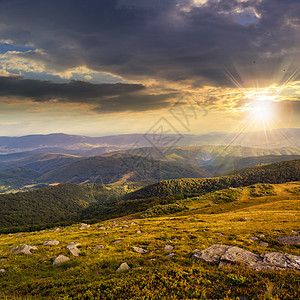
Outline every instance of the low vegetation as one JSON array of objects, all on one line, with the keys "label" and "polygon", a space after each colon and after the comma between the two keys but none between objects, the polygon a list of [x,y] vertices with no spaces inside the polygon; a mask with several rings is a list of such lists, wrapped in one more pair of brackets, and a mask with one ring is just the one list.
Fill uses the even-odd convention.
[{"label": "low vegetation", "polygon": [[[300,203],[299,194],[292,192],[300,188],[300,181],[268,186],[268,190],[272,188],[273,194],[265,194],[257,198],[251,194],[253,189],[260,190],[262,185],[217,191],[204,195],[177,200],[172,203],[158,204],[171,207],[177,203],[182,203],[187,209],[171,214],[148,218],[143,218],[137,214],[98,223],[84,229],[78,224],[62,227],[58,230],[47,230],[28,233],[2,234],[0,240],[0,269],[6,270],[0,274],[0,299],[6,299],[139,299],[222,299],[226,300],[247,299],[263,300],[270,299],[296,300],[300,298],[300,280],[299,273],[293,270],[285,271],[254,271],[243,265],[233,265],[221,268],[201,261],[193,261],[191,257],[195,249],[205,249],[214,244],[237,246],[255,253],[278,252],[300,255],[299,245],[285,244],[278,242],[277,237],[291,235],[300,230],[299,211]],[[15,254],[10,249],[21,244],[37,245],[38,250],[32,250],[33,255]],[[70,261],[56,267],[52,266],[51,258],[61,254],[70,257]],[[73,257],[65,247],[72,242],[81,243],[79,257]],[[129,270],[117,274],[116,269],[125,262],[130,266]],[[56,240],[61,243],[56,246],[42,245],[47,240]],[[172,245],[174,256],[168,257],[169,251],[164,250],[166,245]],[[148,251],[142,254],[134,251],[132,247],[140,247]],[[267,242],[267,247],[261,246],[260,241]],[[259,237],[254,241],[248,238]]]}]

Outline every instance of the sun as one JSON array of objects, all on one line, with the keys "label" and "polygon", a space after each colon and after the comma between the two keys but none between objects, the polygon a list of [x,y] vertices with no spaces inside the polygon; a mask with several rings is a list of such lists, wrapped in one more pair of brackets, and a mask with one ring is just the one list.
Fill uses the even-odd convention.
[{"label": "sun", "polygon": [[252,118],[257,122],[261,122],[265,123],[271,121],[273,116],[272,102],[268,100],[256,100],[258,101],[254,101],[251,106],[252,114]]}]

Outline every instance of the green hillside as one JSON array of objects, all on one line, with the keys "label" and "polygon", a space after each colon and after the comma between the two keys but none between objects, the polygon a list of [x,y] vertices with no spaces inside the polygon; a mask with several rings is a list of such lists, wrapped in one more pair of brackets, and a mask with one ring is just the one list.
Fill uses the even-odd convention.
[{"label": "green hillside", "polygon": [[281,183],[291,181],[296,181],[300,180],[300,160],[292,160],[254,167],[241,170],[232,175],[212,178],[198,179],[191,178],[187,179],[182,179],[163,181],[146,187],[132,193],[126,195],[126,199],[143,199],[151,197],[157,197],[168,196],[176,194],[199,194],[232,187],[239,187],[259,183]]},{"label": "green hillside", "polygon": [[[300,282],[299,273],[295,270],[276,270],[256,271],[242,263],[230,264],[219,268],[218,264],[192,259],[193,252],[204,250],[213,245],[225,245],[238,247],[258,255],[266,253],[287,254],[300,256],[299,245],[279,242],[278,238],[299,235],[299,201],[300,181],[275,185],[257,185],[234,190],[224,190],[184,200],[185,209],[174,213],[168,206],[163,204],[165,215],[155,215],[158,209],[152,209],[152,215],[146,217],[141,214],[129,215],[125,217],[101,222],[82,230],[80,224],[63,227],[58,231],[49,230],[12,234],[1,234],[0,239],[0,269],[4,270],[0,275],[0,298],[5,300],[66,299],[86,299],[90,300],[101,299],[119,300],[124,299],[206,299],[235,300],[239,299],[272,300],[298,300],[300,296]],[[31,255],[15,254],[10,249],[25,244],[36,246]],[[66,255],[70,260],[58,266],[52,266],[52,259],[59,255]],[[74,242],[79,244],[79,256],[73,256],[66,246]],[[122,263],[127,263],[130,269],[120,272],[115,272]],[[56,246],[44,245],[48,240],[60,241]],[[134,247],[139,247],[145,250],[144,254],[135,252]],[[260,192],[259,197],[253,192]]]},{"label": "green hillside", "polygon": [[179,178],[192,177],[201,178],[209,176],[210,173],[200,168],[189,166],[185,166],[169,162],[163,162],[149,158],[145,158],[137,156],[124,156],[114,155],[109,157],[102,157],[102,156],[87,158],[49,172],[43,175],[39,179],[40,182],[46,182],[50,183],[61,182],[84,183],[92,182],[105,184],[115,182],[121,180],[125,177],[127,182],[128,181],[134,182],[144,180],[152,180],[152,182],[173,178]]}]

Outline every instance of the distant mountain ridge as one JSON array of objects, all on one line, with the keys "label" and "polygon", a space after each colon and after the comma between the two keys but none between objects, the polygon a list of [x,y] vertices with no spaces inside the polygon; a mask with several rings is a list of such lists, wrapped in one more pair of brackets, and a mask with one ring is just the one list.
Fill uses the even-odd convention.
[{"label": "distant mountain ridge", "polygon": [[[77,135],[71,135],[60,133],[55,133],[46,135],[30,135],[18,137],[14,137],[0,136],[0,153],[6,154],[19,152],[38,151],[69,154],[90,156],[93,155],[100,155],[104,153],[120,149],[121,150],[144,147],[158,147],[162,146],[161,141],[162,135],[149,133],[145,134],[128,134],[97,137],[92,137]],[[287,147],[300,148],[300,128],[289,128],[285,129],[277,129],[265,131],[237,133],[212,133],[196,135],[187,134],[169,135],[163,135],[164,138],[169,138],[171,142],[163,145],[167,147],[176,146],[232,145],[238,145],[248,147],[263,147],[261,148]]]}]

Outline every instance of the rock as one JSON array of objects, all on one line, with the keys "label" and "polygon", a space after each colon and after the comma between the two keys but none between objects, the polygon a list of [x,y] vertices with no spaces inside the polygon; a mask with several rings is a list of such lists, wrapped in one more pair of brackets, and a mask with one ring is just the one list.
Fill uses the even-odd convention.
[{"label": "rock", "polygon": [[165,256],[169,258],[176,256],[176,253],[171,253],[167,255]]},{"label": "rock", "polygon": [[53,265],[53,266],[57,266],[61,264],[70,260],[70,258],[69,257],[62,255],[58,255],[60,256],[55,257],[52,259]]},{"label": "rock", "polygon": [[254,270],[260,271],[261,270],[276,270],[295,269],[300,272],[300,256],[296,256],[285,253],[272,252],[259,255],[243,249],[234,246],[218,245],[213,245],[205,250],[199,251],[194,253],[191,258],[195,260],[203,260],[210,263],[218,263],[220,268],[221,267],[239,262],[240,263],[245,263],[246,265]]},{"label": "rock", "polygon": [[260,234],[256,236],[260,238],[265,238],[265,235],[264,234]]},{"label": "rock", "polygon": [[207,249],[201,251],[197,251],[192,255],[192,259],[197,260],[203,260],[207,262],[213,263],[217,263],[220,262],[220,258],[230,247],[231,246],[221,245],[213,245]]},{"label": "rock", "polygon": [[131,228],[127,225],[124,225],[123,228]]},{"label": "rock", "polygon": [[24,244],[21,248],[15,251],[14,254],[23,253],[27,255],[33,254],[31,252],[31,250],[37,250],[37,247],[36,246]]},{"label": "rock", "polygon": [[74,230],[69,230],[69,232],[74,232]]},{"label": "rock", "polygon": [[269,244],[267,242],[261,241],[259,242],[259,246],[264,247],[268,247]]},{"label": "rock", "polygon": [[137,232],[136,230],[136,234],[141,234],[142,233],[139,229]]},{"label": "rock", "polygon": [[138,253],[145,253],[148,251],[144,249],[139,247],[133,246],[133,250]]},{"label": "rock", "polygon": [[54,240],[49,240],[45,241],[43,245],[57,245],[61,242]]},{"label": "rock", "polygon": [[257,241],[258,239],[258,237],[252,236],[248,238],[250,239],[249,240],[253,241]]},{"label": "rock", "polygon": [[164,247],[164,251],[171,251],[175,248],[171,245],[167,245]]},{"label": "rock", "polygon": [[102,245],[97,245],[96,244],[95,249],[103,249],[105,247]]},{"label": "rock", "polygon": [[102,227],[97,228],[100,230],[106,230],[106,228],[102,226]]},{"label": "rock", "polygon": [[216,233],[217,235],[223,237],[225,235],[221,233]]},{"label": "rock", "polygon": [[300,234],[300,232],[298,231],[292,230],[292,233],[295,234]]},{"label": "rock", "polygon": [[244,220],[247,220],[245,221],[250,220],[251,220],[251,218],[245,217]]},{"label": "rock", "polygon": [[124,263],[123,263],[120,265],[116,271],[117,272],[122,272],[130,269],[130,268],[126,262]]},{"label": "rock", "polygon": [[300,244],[300,235],[294,235],[290,236],[284,236],[275,238],[278,239],[276,240],[282,243],[290,244],[294,244],[295,245]]},{"label": "rock", "polygon": [[116,244],[123,242],[122,241],[122,240],[116,240],[111,243]]},{"label": "rock", "polygon": [[60,228],[56,228],[55,232],[60,232]]},{"label": "rock", "polygon": [[81,227],[78,229],[83,230],[88,228],[91,226],[89,224],[81,223]]},{"label": "rock", "polygon": [[66,247],[70,252],[73,256],[78,257],[80,253],[80,251],[77,247],[82,245],[80,243],[76,243],[72,242],[70,245],[66,246]]},{"label": "rock", "polygon": [[131,225],[137,225],[137,223],[133,222],[131,222]]},{"label": "rock", "polygon": [[0,269],[0,273],[5,273],[5,269]]},{"label": "rock", "polygon": [[17,249],[19,246],[14,246],[14,247],[9,250],[9,251],[13,251]]},{"label": "rock", "polygon": [[6,261],[8,259],[6,258],[0,258],[0,262]]}]

